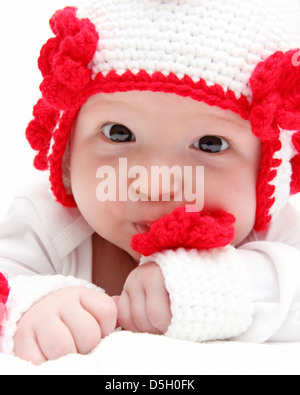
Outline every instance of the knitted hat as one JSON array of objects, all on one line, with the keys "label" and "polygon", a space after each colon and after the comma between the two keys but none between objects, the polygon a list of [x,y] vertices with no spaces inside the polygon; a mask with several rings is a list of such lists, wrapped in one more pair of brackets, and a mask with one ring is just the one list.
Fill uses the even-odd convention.
[{"label": "knitted hat", "polygon": [[234,0],[85,0],[77,7],[69,7],[55,13],[50,22],[55,37],[50,39],[41,50],[39,66],[44,78],[41,87],[42,97],[33,109],[34,120],[29,124],[26,134],[32,148],[38,151],[34,164],[40,170],[50,169],[50,179],[53,193],[58,201],[68,207],[76,206],[73,196],[69,194],[64,181],[64,158],[70,135],[72,124],[82,104],[93,94],[131,91],[135,90],[173,93],[238,113],[244,120],[250,120],[253,133],[262,141],[263,155],[257,189],[257,210],[255,230],[264,230],[287,201],[289,195],[300,192],[300,66],[300,0],[254,0],[250,2]]}]

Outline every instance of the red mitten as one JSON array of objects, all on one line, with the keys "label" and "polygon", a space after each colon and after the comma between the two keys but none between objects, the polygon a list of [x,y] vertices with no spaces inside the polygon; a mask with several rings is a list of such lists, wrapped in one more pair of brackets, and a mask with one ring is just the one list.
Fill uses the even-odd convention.
[{"label": "red mitten", "polygon": [[154,253],[169,249],[176,249],[182,247],[188,249],[206,250],[219,247],[223,247],[231,243],[234,237],[234,225],[235,219],[233,215],[222,211],[216,211],[212,213],[208,213],[204,211],[198,212],[186,212],[185,207],[177,207],[172,213],[153,223],[148,232],[142,234],[138,234],[133,237],[131,246],[136,251],[144,256],[148,256]]},{"label": "red mitten", "polygon": [[0,326],[3,319],[5,312],[5,305],[7,301],[9,294],[9,287],[8,282],[5,276],[1,273],[0,274]]}]

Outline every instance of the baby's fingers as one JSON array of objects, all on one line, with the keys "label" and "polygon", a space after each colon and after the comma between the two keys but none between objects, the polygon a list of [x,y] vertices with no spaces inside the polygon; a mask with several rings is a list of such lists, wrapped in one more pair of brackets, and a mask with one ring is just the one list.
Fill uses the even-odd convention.
[{"label": "baby's fingers", "polygon": [[58,317],[54,318],[56,319],[51,320],[47,326],[47,329],[45,329],[38,331],[36,336],[40,349],[47,360],[53,360],[72,353],[76,353],[77,350],[74,339],[69,329],[63,321]]},{"label": "baby's fingers", "polygon": [[150,291],[147,295],[146,302],[146,309],[147,315],[151,324],[159,333],[164,334],[167,330],[170,325],[172,317],[170,306],[169,294],[167,292],[164,287],[156,287],[154,286],[151,293]]},{"label": "baby's fingers", "polygon": [[79,289],[78,291],[77,298],[71,300],[66,308],[61,309],[60,316],[62,321],[71,333],[77,352],[81,354],[87,354],[90,352],[100,343],[101,339],[108,335],[114,330],[116,325],[117,311],[115,303],[111,298],[102,292],[96,290],[84,289]]},{"label": "baby's fingers", "polygon": [[76,347],[77,352],[81,354],[87,354],[93,350],[101,341],[101,328],[99,324],[95,318],[88,312],[82,307],[78,304],[76,309],[69,309],[63,312],[61,318],[71,334],[74,343]]},{"label": "baby's fingers", "polygon": [[107,336],[115,330],[117,319],[117,307],[113,299],[103,292],[95,290],[85,290],[80,295],[80,303],[83,308],[97,321],[101,329],[101,337],[103,338]]},{"label": "baby's fingers", "polygon": [[47,360],[42,352],[38,343],[36,337],[35,333],[31,331],[27,331],[27,333],[21,333],[21,331],[15,335],[14,342],[14,352],[18,357],[27,361],[31,361],[34,365],[39,365],[43,363]]},{"label": "baby's fingers", "polygon": [[136,326],[133,321],[131,314],[131,305],[129,295],[124,289],[118,301],[118,321],[120,326],[124,329],[133,332],[139,332],[138,328]]},{"label": "baby's fingers", "polygon": [[123,291],[120,298],[118,302],[118,320],[121,326],[126,330],[134,332],[140,332],[156,334],[160,334],[160,331],[155,328],[151,323],[148,316],[145,308],[146,300],[144,292],[140,292],[136,293],[135,291],[131,294],[124,290]]}]

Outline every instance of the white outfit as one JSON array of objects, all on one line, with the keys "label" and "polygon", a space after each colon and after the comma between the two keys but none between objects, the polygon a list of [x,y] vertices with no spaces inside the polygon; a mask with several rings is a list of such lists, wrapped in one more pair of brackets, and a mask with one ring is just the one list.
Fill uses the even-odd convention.
[{"label": "white outfit", "polygon": [[[300,341],[300,214],[294,206],[287,204],[267,232],[259,233],[252,232],[244,244],[236,248],[229,246],[208,251],[185,250],[169,251],[155,254],[149,258],[142,257],[141,264],[154,260],[162,269],[171,302],[172,322],[166,334],[171,337],[197,341],[232,339],[255,342],[276,341]],[[2,351],[13,354],[13,338],[18,320],[36,302],[51,292],[63,288],[73,286],[95,287],[92,283],[92,237],[93,231],[83,218],[77,208],[66,208],[55,201],[48,190],[49,186],[48,181],[43,178],[15,198],[5,220],[0,224],[0,272],[7,274],[11,288],[11,292],[7,305],[7,315],[2,327]]]}]

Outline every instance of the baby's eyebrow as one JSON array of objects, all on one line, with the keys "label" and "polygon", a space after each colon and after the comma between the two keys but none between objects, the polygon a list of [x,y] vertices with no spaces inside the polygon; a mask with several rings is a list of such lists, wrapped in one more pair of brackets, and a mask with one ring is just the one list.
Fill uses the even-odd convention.
[{"label": "baby's eyebrow", "polygon": [[209,122],[216,121],[216,120],[221,124],[225,124],[223,123],[230,125],[234,124],[240,128],[249,129],[247,128],[251,127],[250,122],[239,117],[230,117],[232,116],[227,117],[220,114],[205,113],[205,114],[200,115],[199,113],[200,118],[206,119]]}]

